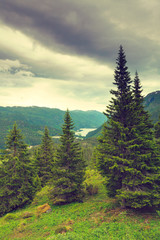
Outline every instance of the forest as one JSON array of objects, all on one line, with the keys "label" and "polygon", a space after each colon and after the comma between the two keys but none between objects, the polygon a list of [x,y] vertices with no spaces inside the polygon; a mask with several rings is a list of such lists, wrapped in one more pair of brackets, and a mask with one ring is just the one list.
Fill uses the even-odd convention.
[{"label": "forest", "polygon": [[[63,119],[65,112],[59,109],[31,106],[33,107],[0,107],[0,130],[1,134],[0,137],[0,148],[5,148],[5,138],[8,132],[12,127],[15,121],[20,129],[22,130],[22,134],[24,135],[26,144],[33,146],[41,144],[41,140],[45,126],[47,126],[49,130],[51,136],[60,135],[62,132],[61,127],[63,123]],[[94,110],[86,111],[74,110],[69,112],[73,120],[75,125],[74,129],[75,131],[81,128],[96,128],[103,124],[105,120],[105,116],[101,113],[97,111],[92,111]]]},{"label": "forest", "polygon": [[[122,46],[120,45],[114,75],[113,88],[110,92],[112,97],[104,113],[107,121],[97,130],[101,132],[99,136],[85,139],[81,141],[75,138],[74,123],[68,108],[64,115],[64,119],[61,129],[60,142],[54,142],[47,126],[44,128],[40,144],[30,149],[25,142],[24,137],[16,122],[5,138],[5,149],[1,149],[0,162],[0,213],[3,229],[9,230],[7,238],[4,231],[0,235],[4,239],[14,239],[20,238],[25,239],[106,239],[160,239],[158,220],[160,211],[160,119],[154,123],[145,107],[140,79],[137,70],[132,81],[127,65],[126,55]],[[41,205],[47,207],[48,213],[42,214],[43,210],[35,213],[35,209]],[[42,235],[37,237],[38,229]],[[43,230],[37,225],[42,223]],[[11,222],[12,229],[8,228]]]}]

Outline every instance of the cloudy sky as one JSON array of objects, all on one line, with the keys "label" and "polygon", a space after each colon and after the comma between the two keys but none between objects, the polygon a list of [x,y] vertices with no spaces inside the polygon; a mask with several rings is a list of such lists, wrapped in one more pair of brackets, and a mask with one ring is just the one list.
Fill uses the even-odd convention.
[{"label": "cloudy sky", "polygon": [[42,106],[66,110],[66,108],[73,109],[104,111],[111,97],[109,92],[113,86],[115,63],[120,45],[123,45],[126,54],[127,64],[133,80],[135,71],[137,70],[143,87],[143,92],[144,96],[150,92],[160,90],[160,8],[160,0],[88,0],[20,0],[0,0],[0,106]]}]

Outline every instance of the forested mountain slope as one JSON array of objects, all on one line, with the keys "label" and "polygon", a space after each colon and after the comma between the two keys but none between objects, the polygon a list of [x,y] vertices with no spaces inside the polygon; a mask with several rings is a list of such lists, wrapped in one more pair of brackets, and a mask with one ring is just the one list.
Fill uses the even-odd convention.
[{"label": "forested mountain slope", "polygon": [[[61,127],[63,123],[63,120],[65,112],[59,109],[55,109],[40,107],[0,107],[0,148],[4,148],[4,139],[9,129],[11,129],[16,120],[18,126],[22,131],[22,132],[26,138],[25,139],[26,143],[30,145],[35,145],[40,143],[42,134],[46,125],[49,129],[51,135],[59,135],[61,132]],[[82,111],[76,110],[70,112],[72,118],[75,124],[75,129],[86,128],[96,128],[103,124],[105,120],[105,116],[101,113],[97,111]]]},{"label": "forested mountain slope", "polygon": [[158,121],[159,120],[160,112],[160,91],[157,91],[150,93],[144,98],[144,102],[145,108],[148,112],[149,110],[150,116],[151,114],[151,119],[152,119],[154,123]]},{"label": "forested mountain slope", "polygon": [[[153,121],[153,123],[155,123],[159,120],[160,112],[160,91],[156,91],[151,93],[150,93],[146,96],[144,98],[144,102],[145,110],[147,110],[149,112],[150,116]],[[102,130],[102,126],[99,127],[99,128],[94,131],[88,133],[86,137],[88,138],[91,137],[95,137],[99,136]]]}]

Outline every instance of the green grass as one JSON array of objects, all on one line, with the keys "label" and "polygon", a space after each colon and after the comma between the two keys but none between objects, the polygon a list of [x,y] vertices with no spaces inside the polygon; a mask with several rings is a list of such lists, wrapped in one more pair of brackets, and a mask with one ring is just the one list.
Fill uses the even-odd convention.
[{"label": "green grass", "polygon": [[[160,212],[156,214],[138,213],[121,209],[116,202],[115,199],[111,199],[106,196],[104,187],[102,184],[102,180],[99,175],[92,171],[88,176],[86,181],[98,186],[99,190],[98,194],[86,196],[83,203],[76,203],[60,206],[52,206],[48,198],[49,187],[45,187],[36,196],[32,204],[14,212],[7,214],[0,219],[0,240],[16,240],[20,239],[27,240],[39,240],[43,239],[54,240],[107,240],[143,240],[160,240],[160,220],[159,216]],[[38,214],[37,209],[38,206],[48,202],[52,208],[52,212],[48,213]]]}]

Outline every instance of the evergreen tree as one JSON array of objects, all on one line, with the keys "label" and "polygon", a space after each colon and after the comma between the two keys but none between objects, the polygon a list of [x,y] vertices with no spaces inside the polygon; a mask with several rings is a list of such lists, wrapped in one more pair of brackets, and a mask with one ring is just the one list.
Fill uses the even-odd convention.
[{"label": "evergreen tree", "polygon": [[156,143],[158,153],[160,156],[160,118],[159,116],[159,121],[155,123],[154,128],[154,135]]},{"label": "evergreen tree", "polygon": [[97,161],[98,168],[104,177],[106,177],[106,185],[109,196],[113,197],[117,194],[117,190],[122,188],[122,181],[124,177],[124,173],[127,163],[128,147],[130,139],[132,125],[133,123],[133,98],[131,88],[131,83],[130,74],[126,65],[126,56],[121,45],[118,56],[117,61],[116,60],[117,65],[115,70],[114,79],[115,80],[113,84],[117,86],[117,89],[111,90],[111,94],[116,96],[111,98],[110,104],[107,108],[104,114],[107,116],[108,120],[106,124],[104,124],[102,136],[98,139],[100,143],[97,149],[98,151],[98,163]]},{"label": "evergreen tree", "polygon": [[38,172],[38,175],[40,179],[42,187],[43,186],[45,186],[47,182],[51,179],[52,175],[52,171],[54,160],[54,156],[53,143],[52,139],[49,135],[49,131],[47,127],[46,126],[44,130],[44,134],[42,137],[42,142],[40,146],[37,150],[35,154],[35,164],[37,168]]},{"label": "evergreen tree", "polygon": [[149,130],[148,134],[150,134],[150,132],[153,127],[152,120],[151,122],[150,116],[148,112],[144,110],[144,104],[143,106],[144,99],[142,95],[142,88],[139,77],[137,72],[136,70],[134,81],[133,92],[134,104],[135,104],[134,108],[134,112],[136,116],[134,120],[134,125],[138,125],[141,121],[141,123],[139,127],[141,130],[142,131],[143,129],[145,134],[147,129]]},{"label": "evergreen tree", "polygon": [[23,155],[23,152],[24,150],[26,154],[27,145],[24,143],[23,138],[23,137],[20,130],[17,127],[16,121],[13,126],[13,129],[11,130],[10,131],[6,138],[6,147],[7,147],[9,151],[11,156],[15,157],[18,156],[16,157]]},{"label": "evergreen tree", "polygon": [[15,123],[12,130],[10,130],[6,140],[7,149],[5,154],[2,159],[0,166],[0,215],[15,209],[18,207],[22,206],[32,200],[36,191],[39,186],[39,179],[34,168],[29,156],[27,146],[24,142],[23,137],[20,131],[17,127],[16,123]]},{"label": "evergreen tree", "polygon": [[154,127],[155,133],[154,131],[155,137],[158,141],[158,138],[160,141],[160,118],[159,116],[159,121],[155,123]]},{"label": "evergreen tree", "polygon": [[81,151],[79,145],[75,140],[75,136],[73,130],[74,125],[69,113],[67,109],[64,119],[64,124],[62,128],[63,132],[60,139],[61,143],[60,147],[57,151],[57,156],[54,167],[53,174],[53,189],[51,193],[51,197],[53,200],[55,205],[56,204],[68,203],[79,200],[83,197],[82,196],[83,183],[85,171],[85,163],[83,159],[82,160]]},{"label": "evergreen tree", "polygon": [[129,73],[127,69],[125,54],[121,45],[117,61],[117,66],[115,70],[114,83],[117,87],[117,90],[111,90],[111,93],[116,96],[112,100],[105,113],[108,117],[109,121],[105,124],[102,135],[99,140],[100,143],[97,149],[98,150],[97,165],[102,174],[106,177],[106,187],[110,196],[116,196],[121,202],[124,207],[128,206],[129,207],[137,208],[157,206],[160,201],[159,180],[160,182],[159,159],[156,154],[155,145],[153,141],[152,126],[148,113],[144,111],[143,102],[142,92],[137,72],[135,78],[133,92],[131,89],[131,81]]}]

